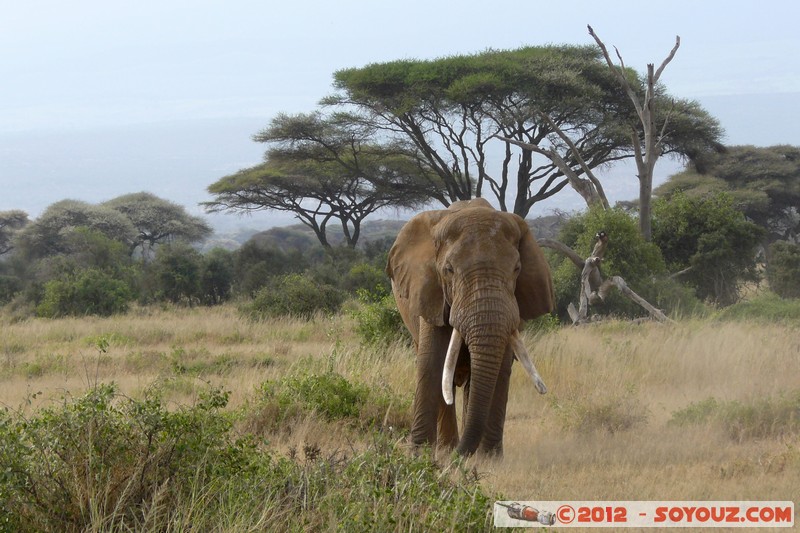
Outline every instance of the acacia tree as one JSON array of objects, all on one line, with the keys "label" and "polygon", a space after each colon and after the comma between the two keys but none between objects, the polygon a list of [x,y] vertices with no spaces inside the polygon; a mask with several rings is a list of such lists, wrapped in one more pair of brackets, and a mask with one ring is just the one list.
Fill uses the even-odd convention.
[{"label": "acacia tree", "polygon": [[[387,133],[412,142],[445,184],[448,202],[493,194],[502,210],[512,210],[524,218],[535,203],[549,198],[571,183],[575,186],[587,170],[634,155],[629,126],[636,114],[615,76],[602,61],[602,51],[593,46],[544,46],[505,51],[489,51],[469,56],[455,56],[429,61],[403,60],[338,71],[334,76],[337,93],[323,100],[323,104],[354,109],[364,121]],[[709,117],[697,106],[684,105],[677,112],[688,114],[687,121],[701,122]],[[671,147],[681,153],[681,142],[674,142]],[[625,70],[626,76],[636,80],[636,72]],[[498,137],[505,143],[499,151]],[[598,190],[590,176],[587,181]]]},{"label": "acacia tree", "polygon": [[136,233],[134,226],[126,216],[110,208],[81,201],[68,199],[51,204],[36,220],[29,224],[20,232],[18,244],[23,256],[29,259],[37,259],[69,252],[71,247],[70,235],[81,227],[96,232],[113,241],[121,242],[128,245],[134,241]]},{"label": "acacia tree", "polygon": [[137,234],[129,243],[131,254],[139,247],[143,256],[148,259],[154,247],[159,244],[177,241],[194,242],[199,241],[209,236],[212,232],[212,228],[201,218],[188,214],[184,207],[147,192],[140,192],[123,195],[106,202],[100,205],[118,211],[132,222]]},{"label": "acacia tree", "polygon": [[209,212],[271,210],[292,212],[304,224],[313,230],[319,241],[325,248],[330,248],[327,232],[330,221],[339,222],[348,246],[354,248],[359,240],[361,223],[367,216],[384,207],[415,208],[435,198],[443,200],[442,189],[437,176],[430,171],[415,149],[401,142],[379,142],[375,140],[375,128],[350,115],[336,114],[326,117],[319,113],[292,115],[279,114],[266,129],[254,136],[254,140],[269,144],[264,163],[222,178],[207,188],[216,199],[203,203]]},{"label": "acacia tree", "polygon": [[13,249],[13,241],[15,234],[29,222],[28,216],[26,212],[19,210],[11,210],[9,211],[0,212],[0,255],[6,254]]},{"label": "acacia tree", "polygon": [[768,147],[742,146],[731,146],[718,153],[709,154],[696,160],[682,172],[674,175],[655,190],[655,196],[668,199],[680,190],[690,197],[703,197],[725,193],[731,196],[736,206],[748,218],[766,230],[763,244],[766,249],[770,243],[780,240],[798,243],[800,239],[800,146],[779,145]]}]

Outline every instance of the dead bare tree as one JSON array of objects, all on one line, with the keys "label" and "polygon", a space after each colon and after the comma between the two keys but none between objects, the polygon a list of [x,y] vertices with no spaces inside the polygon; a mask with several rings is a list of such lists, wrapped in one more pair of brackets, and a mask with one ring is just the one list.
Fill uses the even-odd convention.
[{"label": "dead bare tree", "polygon": [[672,59],[680,45],[680,37],[676,35],[676,42],[670,53],[656,70],[653,63],[648,64],[644,95],[642,99],[634,90],[625,74],[625,65],[619,50],[615,48],[619,66],[614,64],[605,45],[595,33],[589,24],[588,31],[600,48],[609,67],[613,72],[635,107],[642,127],[643,138],[640,138],[640,132],[633,127],[632,138],[639,182],[639,223],[640,231],[646,241],[650,241],[652,236],[651,219],[651,204],[653,172],[657,160],[662,153],[662,142],[669,120],[669,115],[659,127],[655,119],[655,87],[663,71]]},{"label": "dead bare tree", "polygon": [[574,304],[570,304],[568,311],[575,326],[589,321],[589,306],[599,304],[605,301],[613,288],[617,288],[623,295],[639,305],[647,311],[651,318],[660,322],[665,322],[669,320],[663,312],[648,302],[631,289],[622,277],[615,276],[603,281],[599,267],[602,262],[609,240],[609,236],[604,230],[596,234],[596,242],[592,252],[589,257],[583,259],[573,250],[562,243],[548,239],[540,239],[539,244],[557,251],[566,256],[581,272],[581,286],[579,300],[579,307],[576,311]]}]

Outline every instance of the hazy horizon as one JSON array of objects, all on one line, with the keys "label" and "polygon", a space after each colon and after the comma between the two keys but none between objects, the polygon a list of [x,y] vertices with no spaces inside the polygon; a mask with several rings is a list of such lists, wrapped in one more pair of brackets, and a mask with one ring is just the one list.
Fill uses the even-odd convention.
[{"label": "hazy horizon", "polygon": [[[660,64],[680,34],[682,45],[661,78],[673,96],[698,100],[726,128],[725,144],[799,144],[800,42],[794,27],[800,8],[789,2],[736,6],[717,1],[699,3],[682,0],[665,5],[643,5],[633,1],[616,2],[614,8],[587,1],[569,3],[570,8],[519,2],[497,2],[490,8],[471,0],[454,9],[442,3],[413,0],[400,6],[348,0],[324,6],[308,0],[276,5],[238,0],[219,6],[211,2],[146,2],[122,7],[92,0],[69,6],[57,2],[35,1],[9,6],[0,23],[0,43],[6,51],[0,59],[4,80],[0,90],[0,210],[23,209],[34,217],[52,203],[69,197],[94,203],[142,189],[186,206],[194,215],[204,213],[197,203],[210,199],[204,189],[222,176],[260,161],[265,147],[250,140],[277,112],[313,112],[319,99],[331,93],[332,74],[338,69],[403,58],[431,58],[529,45],[593,43],[585,28],[588,22],[610,48],[617,46],[627,65],[643,72],[648,62]],[[605,171],[604,185],[612,201],[635,198],[638,184],[629,169],[617,167]],[[249,218],[217,215],[211,224],[256,226],[292,223],[291,216],[262,214]],[[532,217],[554,209],[571,210],[583,207],[579,196],[567,190],[532,211]],[[656,165],[657,183],[680,167],[666,158]]]}]

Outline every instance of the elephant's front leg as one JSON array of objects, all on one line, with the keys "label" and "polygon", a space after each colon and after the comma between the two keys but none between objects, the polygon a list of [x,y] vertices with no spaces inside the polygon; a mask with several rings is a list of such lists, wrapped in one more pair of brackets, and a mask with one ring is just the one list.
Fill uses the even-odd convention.
[{"label": "elephant's front leg", "polygon": [[433,449],[438,444],[442,446],[454,446],[459,442],[454,408],[445,404],[441,391],[441,382],[445,356],[450,334],[449,328],[434,327],[420,318],[420,324],[416,364],[416,386],[413,407],[413,419],[411,433],[412,442],[415,446],[430,445]]}]

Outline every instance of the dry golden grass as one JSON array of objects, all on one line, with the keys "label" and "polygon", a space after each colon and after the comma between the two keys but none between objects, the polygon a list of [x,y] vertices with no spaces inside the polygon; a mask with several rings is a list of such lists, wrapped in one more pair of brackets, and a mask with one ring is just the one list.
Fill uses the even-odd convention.
[{"label": "dry golden grass", "polygon": [[[796,433],[735,440],[714,424],[678,426],[669,423],[673,413],[712,396],[724,402],[774,398],[800,390],[800,332],[796,327],[703,321],[668,325],[613,323],[565,329],[538,337],[527,335],[526,342],[550,393],[539,396],[517,364],[513,373],[506,428],[504,460],[470,459],[484,476],[483,484],[500,499],[533,500],[640,500],[647,499],[784,500],[796,498],[800,484],[800,440]],[[413,355],[409,348],[367,349],[360,347],[348,317],[318,318],[309,322],[285,319],[256,323],[241,319],[233,307],[208,308],[140,309],[122,317],[3,322],[0,337],[0,405],[20,407],[37,392],[28,409],[58,398],[66,391],[75,395],[96,383],[114,381],[125,394],[136,396],[156,379],[167,383],[173,402],[189,402],[207,381],[231,391],[231,407],[241,405],[251,397],[259,384],[302,369],[335,370],[350,379],[391,390],[406,398],[413,393]],[[337,450],[352,446],[352,436],[343,428],[308,417],[273,444],[285,449],[309,443]]]},{"label": "dry golden grass", "polygon": [[[528,500],[694,499],[755,500],[797,498],[800,481],[800,440],[797,435],[736,442],[714,425],[677,426],[668,423],[674,412],[710,397],[746,403],[800,390],[800,337],[796,328],[738,323],[705,323],[628,325],[622,323],[567,329],[536,339],[528,338],[528,345],[550,390],[546,397],[537,397],[521,372],[515,371],[509,403],[504,460],[486,466],[488,486],[509,498]],[[598,406],[611,406],[615,426]],[[626,420],[631,427],[612,432],[605,428],[623,426]],[[583,415],[582,426],[573,420]]]}]

